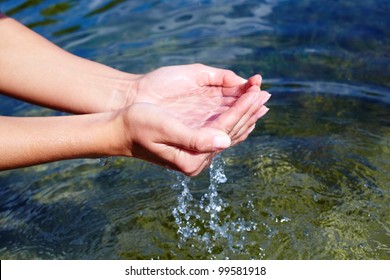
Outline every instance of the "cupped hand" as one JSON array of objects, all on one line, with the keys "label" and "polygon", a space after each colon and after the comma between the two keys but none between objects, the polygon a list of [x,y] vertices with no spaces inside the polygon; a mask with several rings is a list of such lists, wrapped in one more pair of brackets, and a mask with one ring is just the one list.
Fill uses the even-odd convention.
[{"label": "cupped hand", "polygon": [[247,80],[240,77],[231,71],[207,66],[200,64],[163,67],[144,75],[140,76],[137,83],[136,92],[130,103],[149,103],[163,109],[183,124],[191,128],[203,128],[207,127],[222,130],[230,136],[232,145],[236,144],[246,139],[248,135],[254,128],[255,122],[269,110],[263,104],[271,97],[267,92],[260,90],[261,76],[256,75]]},{"label": "cupped hand", "polygon": [[120,111],[121,126],[116,130],[122,133],[123,137],[115,137],[115,139],[122,139],[120,145],[124,150],[121,154],[141,159],[172,169],[180,171],[188,175],[193,176],[199,174],[210,162],[215,153],[227,148],[232,144],[229,136],[221,130],[209,127],[195,128],[188,127],[167,111],[160,107],[149,103],[136,103]]}]

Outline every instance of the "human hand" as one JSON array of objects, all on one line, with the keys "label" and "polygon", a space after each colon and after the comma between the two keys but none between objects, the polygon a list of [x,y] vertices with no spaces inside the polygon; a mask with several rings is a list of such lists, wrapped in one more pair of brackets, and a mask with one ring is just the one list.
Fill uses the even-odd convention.
[{"label": "human hand", "polygon": [[193,176],[199,174],[210,162],[215,153],[229,147],[231,143],[229,136],[222,131],[211,127],[191,128],[182,123],[167,111],[160,107],[149,103],[135,103],[135,104],[120,111],[120,127],[116,131],[122,133],[122,137],[112,137],[115,139],[120,139],[121,143],[115,146],[120,146],[122,150],[121,155],[133,157],[141,159],[172,169],[180,171],[188,175]]},{"label": "human hand", "polygon": [[168,112],[184,124],[192,128],[209,127],[225,131],[231,138],[233,145],[245,140],[254,127],[256,121],[269,110],[263,104],[271,97],[266,91],[260,91],[261,79],[260,75],[256,75],[247,80],[243,79],[229,70],[220,69],[198,64],[174,66],[160,68],[147,74],[140,76],[136,84],[135,90],[136,94],[129,99],[129,104],[144,102],[154,104]]}]

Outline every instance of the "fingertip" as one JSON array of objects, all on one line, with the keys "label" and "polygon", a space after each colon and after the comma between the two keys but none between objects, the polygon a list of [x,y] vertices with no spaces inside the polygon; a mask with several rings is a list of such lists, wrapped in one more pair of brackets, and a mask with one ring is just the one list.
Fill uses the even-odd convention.
[{"label": "fingertip", "polygon": [[260,92],[260,89],[257,85],[254,85],[250,86],[248,89],[247,87],[247,92]]},{"label": "fingertip", "polygon": [[262,95],[263,94],[270,95],[271,97],[271,94],[267,91],[261,90]]},{"label": "fingertip", "polygon": [[229,87],[236,86],[236,85],[245,84],[248,82],[247,79],[244,78],[238,75],[234,72],[231,70],[224,70],[225,72],[222,83],[222,85]]},{"label": "fingertip", "polygon": [[260,74],[255,74],[255,75],[249,78],[248,83],[249,84],[252,86],[260,86],[262,81],[262,78]]},{"label": "fingertip", "polygon": [[218,150],[222,149],[226,149],[226,148],[230,147],[231,143],[231,141],[230,137],[226,134],[220,134],[215,136],[214,135],[213,142],[213,147]]},{"label": "fingertip", "polygon": [[264,116],[269,110],[269,108],[265,106],[262,106],[260,110],[258,112],[256,118],[257,116],[257,120],[258,119]]},{"label": "fingertip", "polygon": [[271,97],[271,94],[267,92],[263,91],[260,92],[260,93],[262,97],[261,104],[266,104],[264,103],[268,102]]},{"label": "fingertip", "polygon": [[248,129],[246,133],[248,134],[246,135],[248,135],[253,132],[256,127],[256,123],[254,124]]}]

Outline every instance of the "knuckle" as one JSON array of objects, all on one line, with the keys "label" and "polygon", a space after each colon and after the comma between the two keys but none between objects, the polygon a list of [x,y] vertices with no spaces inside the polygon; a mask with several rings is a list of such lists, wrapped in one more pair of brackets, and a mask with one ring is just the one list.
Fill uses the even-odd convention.
[{"label": "knuckle", "polygon": [[205,66],[204,64],[200,63],[195,63],[191,65],[196,68],[201,68]]},{"label": "knuckle", "polygon": [[191,137],[189,140],[189,144],[188,142],[189,147],[187,147],[191,150],[197,150],[198,142],[199,140],[195,137]]},{"label": "knuckle", "polygon": [[235,73],[231,70],[228,69],[224,71],[227,71],[225,73],[228,75],[235,75]]}]

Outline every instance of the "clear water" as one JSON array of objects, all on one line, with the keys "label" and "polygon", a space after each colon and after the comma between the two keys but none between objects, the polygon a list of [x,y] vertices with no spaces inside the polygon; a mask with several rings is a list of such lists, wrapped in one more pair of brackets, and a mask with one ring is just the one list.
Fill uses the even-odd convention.
[{"label": "clear water", "polygon": [[[190,190],[190,178],[178,172],[174,172],[177,176],[177,180],[183,188],[182,194],[178,196],[178,206],[174,208],[172,213],[178,228],[177,232],[180,237],[179,248],[185,248],[187,245],[193,248],[196,246],[197,253],[208,254],[213,258],[223,257],[228,259],[232,253],[238,255],[249,254],[246,251],[246,232],[256,231],[257,223],[252,221],[246,221],[242,217],[236,220],[232,219],[230,215],[222,216],[223,212],[229,207],[229,204],[224,202],[217,192],[220,185],[227,182],[227,178],[225,174],[225,163],[221,155],[217,155],[213,160],[210,166],[209,172],[210,184],[207,192],[198,200],[194,199]],[[178,187],[179,183],[173,186]],[[254,207],[250,203],[249,207]]]},{"label": "clear water", "polygon": [[[0,8],[67,50],[125,71],[140,73],[165,65],[198,62],[234,70],[245,77],[259,71],[265,78],[264,87],[273,94],[268,106],[272,109],[258,124],[256,129],[246,142],[222,153],[222,157],[213,162],[214,167],[191,179],[138,160],[116,157],[104,166],[96,160],[71,160],[0,173],[0,259],[234,259],[390,259],[390,28],[390,3],[386,0],[363,0],[325,1],[312,0],[226,1],[21,1],[0,1]],[[0,114],[24,116],[59,114],[52,111],[0,96]]]}]

